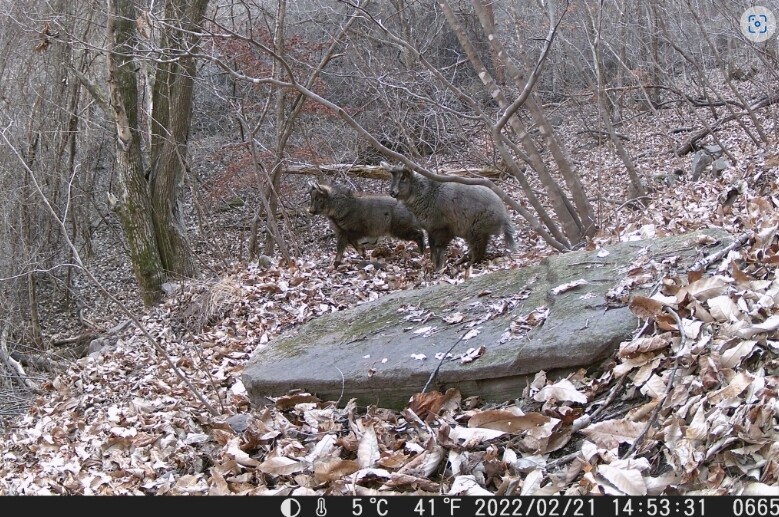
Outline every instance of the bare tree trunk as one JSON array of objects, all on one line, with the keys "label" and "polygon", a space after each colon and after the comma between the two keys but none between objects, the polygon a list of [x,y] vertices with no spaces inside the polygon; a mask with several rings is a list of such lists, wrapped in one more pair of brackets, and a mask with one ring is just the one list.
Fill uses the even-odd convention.
[{"label": "bare tree trunk", "polygon": [[[531,138],[528,129],[518,116],[510,116],[507,121],[516,136],[520,141],[527,155],[528,162],[539,177],[546,190],[565,235],[557,233],[554,238],[570,246],[582,239],[584,235],[582,222],[575,210],[573,210],[564,192],[552,176]],[[490,74],[479,57],[473,45],[455,16],[453,11],[447,0],[441,0],[440,4],[443,10],[445,18],[456,35],[468,58],[481,80],[485,88],[499,105],[502,111],[507,111],[511,105],[505,97],[502,91]],[[486,38],[492,43],[499,44],[496,35],[489,33]],[[510,60],[506,58],[505,62],[510,75],[512,71]],[[519,166],[510,168],[514,172],[519,171]],[[510,156],[506,155],[504,159],[514,160]],[[556,231],[553,224],[549,232]],[[479,6],[477,2],[476,9],[479,15]],[[537,211],[542,209],[534,204]],[[478,16],[487,16],[483,12]],[[503,49],[498,50],[499,56]],[[500,137],[502,133],[494,135]]]},{"label": "bare tree trunk", "polygon": [[[493,0],[474,0],[474,4],[481,23],[484,29],[487,34],[496,34],[495,22],[495,18],[493,6]],[[496,45],[490,45],[490,61],[493,66],[495,80],[497,84],[502,86],[506,84],[506,80],[505,73],[506,65],[501,57],[500,50]]]},{"label": "bare tree trunk", "polygon": [[[276,142],[275,157],[271,173],[271,179],[268,189],[269,209],[266,215],[269,223],[272,217],[278,228],[276,216],[278,208],[278,196],[283,168],[283,164],[285,151],[283,122],[286,118],[286,93],[284,89],[280,88],[275,91],[275,118]],[[277,8],[274,31],[274,51],[282,60],[285,55],[285,43],[284,38],[286,7],[286,0],[277,0]],[[268,230],[266,234],[265,254],[270,256],[273,252],[274,244],[278,244],[284,258],[289,260],[289,253],[280,233],[269,231],[272,225],[268,223]],[[279,81],[282,77],[282,66],[278,61],[274,61],[273,77]]]},{"label": "bare tree trunk", "polygon": [[112,198],[120,221],[143,302],[147,305],[155,304],[162,295],[161,286],[165,278],[165,271],[157,246],[156,235],[152,214],[153,207],[149,193],[143,163],[139,138],[137,81],[133,56],[134,22],[136,15],[134,4],[131,0],[108,0],[108,33],[109,51],[107,55],[110,105],[116,128],[116,156],[118,196]]},{"label": "bare tree trunk", "polygon": [[591,11],[587,8],[588,19],[592,36],[590,47],[593,58],[593,65],[595,70],[597,94],[601,119],[609,135],[610,139],[627,170],[631,185],[629,196],[632,200],[646,195],[646,190],[631,158],[621,141],[617,136],[612,121],[612,104],[609,99],[605,86],[604,70],[601,52],[602,4],[599,4],[596,20]]},{"label": "bare tree trunk", "polygon": [[[407,41],[412,42],[413,28],[408,18],[407,8],[405,0],[391,0],[396,13],[397,13],[401,36]],[[414,66],[415,58],[414,53],[405,48],[402,51],[402,60],[406,69],[410,69]]]},{"label": "bare tree trunk", "polygon": [[37,167],[36,159],[39,142],[39,133],[34,125],[41,115],[40,112],[42,95],[39,93],[33,105],[27,133],[27,147],[24,157],[28,171],[25,175],[23,194],[27,199],[23,203],[21,214],[21,231],[23,239],[23,243],[29,263],[26,276],[27,284],[27,298],[29,314],[29,321],[32,340],[36,346],[41,346],[43,342],[41,325],[38,304],[36,272],[37,256],[34,243],[33,228],[35,216],[32,201],[33,193],[32,182],[30,176]]},{"label": "bare tree trunk", "polygon": [[[197,273],[193,253],[188,242],[179,205],[183,180],[186,173],[187,145],[192,110],[196,52],[200,33],[195,29],[202,20],[209,0],[199,0],[189,3],[182,0],[168,0],[165,7],[166,24],[160,27],[160,54],[152,84],[152,118],[149,124],[150,154],[147,173],[142,152],[140,114],[144,113],[138,94],[139,65],[134,48],[139,36],[135,21],[141,19],[132,0],[108,0],[108,85],[110,94],[109,115],[116,127],[116,160],[118,172],[117,190],[119,195],[111,198],[112,204],[118,215],[144,303],[150,305],[158,301],[162,294],[161,286],[167,276],[190,277]],[[79,78],[85,83],[94,97],[101,103],[99,90],[81,75]]]},{"label": "bare tree trunk", "polygon": [[[538,126],[562,177],[571,194],[573,205],[566,196],[562,198],[562,202],[568,212],[573,214],[571,220],[575,227],[571,224],[565,228],[569,237],[576,243],[581,242],[584,236],[593,236],[597,229],[594,222],[594,214],[583,185],[574,168],[565,146],[558,138],[544,111],[543,107],[534,94],[528,96],[526,106],[534,122]],[[506,67],[512,79],[518,88],[523,88],[527,76],[519,70],[510,59],[506,59]],[[497,48],[499,55],[507,56],[505,50],[499,39],[495,38],[489,42]],[[554,2],[550,1],[547,6],[547,13],[550,23],[554,23],[556,14],[553,7]],[[530,69],[530,61],[524,57],[525,66]]]},{"label": "bare tree trunk", "polygon": [[[195,25],[203,18],[209,0],[198,0],[190,2],[183,0],[169,0],[166,9],[166,17],[180,25],[163,36],[161,49],[176,49],[169,57],[164,53],[157,65],[153,88],[150,181],[154,220],[159,252],[165,270],[178,276],[191,277],[196,275],[197,270],[187,236],[180,207],[183,179],[186,172],[187,144],[192,112],[194,78],[196,73],[195,60],[190,52],[195,51],[199,42]],[[187,51],[179,56],[181,50]]]}]

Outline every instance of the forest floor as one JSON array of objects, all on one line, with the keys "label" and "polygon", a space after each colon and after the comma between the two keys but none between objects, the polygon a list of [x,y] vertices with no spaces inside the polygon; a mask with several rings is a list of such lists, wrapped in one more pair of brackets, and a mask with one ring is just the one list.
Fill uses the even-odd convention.
[{"label": "forest floor", "polygon": [[[293,261],[248,262],[247,242],[256,198],[227,173],[213,138],[193,142],[199,196],[191,204],[193,246],[201,261],[202,279],[181,284],[157,308],[142,309],[124,253],[118,228],[108,220],[87,264],[125,309],[100,297],[96,290],[82,283],[81,319],[52,311],[44,315],[47,335],[53,343],[78,334],[97,335],[128,319],[124,309],[138,315],[144,330],[131,325],[116,333],[102,351],[64,364],[65,371],[35,373],[39,391],[19,415],[3,420],[0,471],[0,494],[192,494],[343,495],[406,494],[507,495],[668,494],[779,494],[779,441],[777,436],[779,261],[779,125],[775,106],[758,113],[771,145],[758,148],[747,132],[757,133],[747,116],[726,125],[715,134],[735,162],[719,174],[705,173],[695,182],[690,177],[690,155],[676,156],[674,151],[692,132],[672,132],[679,127],[702,127],[685,104],[673,108],[637,113],[618,129],[649,191],[642,204],[627,201],[628,178],[611,144],[597,142],[585,123],[593,115],[562,105],[560,134],[594,202],[600,229],[590,247],[715,227],[729,231],[742,244],[717,260],[701,275],[656,264],[657,275],[639,279],[658,288],[652,300],[634,300],[633,310],[645,325],[604,364],[553,383],[541,372],[517,399],[494,405],[455,392],[418,394],[402,412],[297,393],[279,398],[273,407],[252,408],[240,379],[243,366],[260,347],[269,353],[278,334],[326,312],[339,311],[392,292],[442,282],[455,283],[499,269],[523,267],[555,252],[515,214],[519,248],[509,255],[493,241],[487,262],[465,270],[451,265],[466,249],[459,240],[450,247],[449,267],[435,275],[410,243],[383,242],[367,261],[349,250],[344,264],[333,270],[334,243],[325,219],[307,215],[306,176],[285,178],[282,195]],[[387,191],[387,181],[350,179],[364,191]],[[522,196],[512,181],[499,184],[518,200]],[[744,84],[747,99],[763,95]],[[708,109],[698,108],[697,116],[710,116]],[[710,135],[701,144],[717,144]]]}]

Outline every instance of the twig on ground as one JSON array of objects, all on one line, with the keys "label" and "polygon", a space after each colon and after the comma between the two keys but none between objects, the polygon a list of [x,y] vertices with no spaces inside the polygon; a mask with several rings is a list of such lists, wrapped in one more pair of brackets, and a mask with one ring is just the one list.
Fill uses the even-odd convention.
[{"label": "twig on ground", "polygon": [[430,385],[433,380],[438,373],[443,362],[446,358],[451,352],[463,339],[466,334],[464,334],[450,347],[448,351],[443,354],[438,364],[434,370],[429,377],[429,378],[425,385],[421,391],[424,394]]},{"label": "twig on ground", "polygon": [[582,455],[581,450],[568,454],[549,462],[544,466],[544,470],[548,472],[554,469],[571,462]]},{"label": "twig on ground", "polygon": [[729,252],[746,244],[750,237],[751,232],[746,232],[736,238],[736,240],[729,245],[722,249],[697,261],[691,266],[690,271],[702,271],[709,267],[713,263],[718,261],[725,257]]},{"label": "twig on ground", "polygon": [[572,432],[577,432],[597,419],[604,410],[611,404],[624,383],[626,376],[622,375],[617,382],[617,383],[612,389],[608,396],[601,406],[594,412],[590,415],[585,415],[575,420],[572,426]]},{"label": "twig on ground", "polygon": [[42,390],[31,380],[24,370],[23,366],[19,362],[12,358],[7,346],[8,326],[5,326],[0,334],[0,359],[6,364],[8,368],[18,379],[25,387],[34,393],[41,394]]}]

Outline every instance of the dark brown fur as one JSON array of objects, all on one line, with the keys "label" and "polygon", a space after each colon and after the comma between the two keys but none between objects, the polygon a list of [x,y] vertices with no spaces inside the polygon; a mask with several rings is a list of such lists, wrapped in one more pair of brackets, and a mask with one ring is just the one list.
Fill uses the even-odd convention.
[{"label": "dark brown fur", "polygon": [[472,264],[478,263],[484,259],[488,243],[492,235],[503,234],[506,245],[511,249],[515,250],[514,228],[503,201],[491,190],[485,186],[435,181],[403,167],[393,167],[382,161],[382,166],[392,174],[390,193],[393,197],[401,201],[416,217],[427,233],[431,256],[435,269],[440,271],[445,261],[445,252],[450,242],[457,236],[465,239],[469,247],[468,261]]},{"label": "dark brown fur", "polygon": [[416,218],[403,204],[389,196],[377,195],[359,195],[347,188],[339,185],[322,185],[312,182],[308,185],[311,199],[309,213],[325,215],[329,220],[337,239],[334,266],[338,266],[342,260],[344,250],[348,244],[362,254],[364,244],[376,242],[380,237],[389,235],[404,240],[416,242],[420,253],[424,253],[425,245],[424,233]]}]

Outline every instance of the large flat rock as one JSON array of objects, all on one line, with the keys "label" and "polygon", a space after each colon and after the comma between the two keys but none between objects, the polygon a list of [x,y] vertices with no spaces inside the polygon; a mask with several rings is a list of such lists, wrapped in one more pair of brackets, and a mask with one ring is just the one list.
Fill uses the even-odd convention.
[{"label": "large flat rock", "polygon": [[[345,311],[324,315],[283,334],[255,353],[245,368],[242,380],[254,405],[265,405],[272,398],[299,389],[318,395],[321,399],[345,402],[354,397],[362,404],[376,404],[383,407],[404,407],[411,395],[421,391],[440,362],[435,356],[451,350],[452,358],[444,360],[428,390],[457,387],[464,397],[478,395],[489,401],[500,402],[518,398],[529,379],[542,369],[552,376],[598,363],[613,353],[621,341],[630,339],[640,323],[626,307],[607,303],[606,293],[641,272],[656,282],[663,275],[654,267],[661,263],[673,263],[682,271],[704,253],[698,239],[703,232],[720,240],[720,244],[705,249],[707,255],[730,242],[727,233],[711,230],[684,235],[621,243],[609,248],[606,257],[594,251],[573,252],[549,258],[535,266],[486,274],[457,285],[440,285],[394,293]],[[549,311],[543,324],[535,327],[525,321],[530,313]],[[464,363],[460,356],[469,349],[483,347],[483,354],[471,362]],[[556,295],[555,287],[585,279],[586,283]],[[631,293],[646,293],[651,283]]]}]

